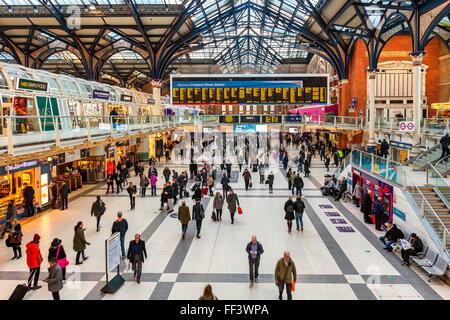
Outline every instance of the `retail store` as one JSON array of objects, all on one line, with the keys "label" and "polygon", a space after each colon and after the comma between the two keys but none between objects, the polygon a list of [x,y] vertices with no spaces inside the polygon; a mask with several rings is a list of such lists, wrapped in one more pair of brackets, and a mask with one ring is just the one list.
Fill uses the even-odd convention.
[{"label": "retail store", "polygon": [[82,187],[83,184],[94,184],[104,179],[104,174],[103,169],[105,166],[105,159],[101,156],[91,156],[89,148],[59,154],[56,158],[56,164],[53,169],[53,180],[58,181],[66,179],[71,179],[69,189],[72,191]]},{"label": "retail store", "polygon": [[51,176],[51,165],[49,162],[42,160],[33,160],[0,167],[0,224],[4,223],[5,216],[7,211],[7,206],[11,199],[14,199],[17,211],[19,217],[24,214],[23,199],[23,189],[25,188],[25,184],[32,186],[35,192],[35,204],[36,210],[48,205],[50,201],[49,194],[49,184]]}]

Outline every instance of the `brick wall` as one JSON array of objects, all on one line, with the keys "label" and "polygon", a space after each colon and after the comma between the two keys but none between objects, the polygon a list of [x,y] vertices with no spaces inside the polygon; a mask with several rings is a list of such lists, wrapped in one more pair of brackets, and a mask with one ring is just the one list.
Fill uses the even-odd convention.
[{"label": "brick wall", "polygon": [[[358,40],[355,46],[349,69],[349,79],[350,89],[348,90],[350,95],[345,101],[351,100],[352,97],[357,97],[358,103],[355,109],[355,113],[348,113],[348,104],[341,107],[346,111],[344,115],[354,116],[359,115],[359,111],[362,109],[365,116],[365,112],[367,97],[367,74],[366,70],[369,65],[369,59],[366,47],[362,40]],[[440,40],[434,37],[424,49],[427,53],[422,62],[428,66],[426,81],[426,93],[428,100],[428,104],[438,102],[439,98],[439,90],[438,90],[440,67],[439,61],[440,47]],[[396,36],[389,41],[383,49],[378,62],[398,60],[403,61],[412,61],[409,55],[412,51],[412,45],[410,37],[406,35]],[[432,110],[429,115],[433,115]]]},{"label": "brick wall", "polygon": [[439,48],[439,79],[438,98],[438,102],[446,102],[450,101],[450,54],[446,46],[442,42],[438,42],[440,43]]}]

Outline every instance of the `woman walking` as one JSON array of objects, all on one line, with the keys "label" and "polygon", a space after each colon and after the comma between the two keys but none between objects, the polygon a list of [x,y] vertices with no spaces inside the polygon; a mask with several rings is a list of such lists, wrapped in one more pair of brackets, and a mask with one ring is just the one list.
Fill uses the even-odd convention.
[{"label": "woman walking", "polygon": [[17,218],[15,218],[9,223],[8,224],[6,232],[8,232],[8,237],[6,241],[6,245],[12,247],[14,255],[14,257],[10,260],[19,259],[22,257],[21,248],[21,243],[23,235],[21,230],[21,226]]},{"label": "woman walking", "polygon": [[[90,245],[90,243],[86,241],[84,233],[85,229],[82,221],[81,222],[80,220],[74,228],[75,234],[74,232],[73,244],[73,248],[76,253],[76,265],[82,264],[84,260],[85,261],[89,258],[85,255],[84,250],[86,249],[86,245]],[[82,256],[83,257],[83,261],[80,262],[80,256]]]},{"label": "woman walking", "polygon": [[214,196],[213,189],[214,184],[214,180],[212,175],[211,173],[208,177],[208,182],[209,194],[211,197]]},{"label": "woman walking", "polygon": [[287,219],[288,232],[291,232],[292,226],[292,222],[295,218],[294,213],[294,203],[292,200],[292,196],[289,196],[289,197],[284,206],[285,216],[286,221]]},{"label": "woman walking", "polygon": [[361,183],[362,182],[358,181],[353,191],[353,198],[354,202],[356,205],[356,207],[360,207],[361,191]]},{"label": "woman walking", "polygon": [[217,221],[222,221],[222,209],[224,204],[224,200],[220,192],[217,192],[214,199],[213,204],[213,209],[217,210],[216,211],[216,215]]},{"label": "woman walking", "polygon": [[218,300],[217,297],[213,294],[211,285],[209,283],[204,289],[203,295],[198,299],[201,300]]},{"label": "woman walking", "polygon": [[244,180],[245,184],[245,188],[247,192],[248,190],[251,178],[251,175],[249,171],[247,170],[249,169],[245,169],[243,173]]},{"label": "woman walking", "polygon": [[61,243],[63,242],[60,239],[56,238],[54,238],[49,249],[48,257],[48,261],[50,262],[52,258],[56,259],[57,264],[61,267],[62,273],[62,280],[66,282],[66,268],[69,263],[67,260],[66,254],[64,248]]}]

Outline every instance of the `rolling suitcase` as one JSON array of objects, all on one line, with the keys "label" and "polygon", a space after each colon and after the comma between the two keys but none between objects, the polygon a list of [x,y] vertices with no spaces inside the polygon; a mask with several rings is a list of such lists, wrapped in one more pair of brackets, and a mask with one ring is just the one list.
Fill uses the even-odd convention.
[{"label": "rolling suitcase", "polygon": [[23,300],[24,297],[28,290],[28,287],[24,284],[18,284],[9,299],[10,300]]}]

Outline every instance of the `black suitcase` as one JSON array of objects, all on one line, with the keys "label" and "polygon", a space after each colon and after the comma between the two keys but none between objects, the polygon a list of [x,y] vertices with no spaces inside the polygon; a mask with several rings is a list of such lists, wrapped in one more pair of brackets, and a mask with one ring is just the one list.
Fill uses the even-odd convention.
[{"label": "black suitcase", "polygon": [[23,299],[26,294],[28,290],[28,287],[24,284],[20,284],[18,285],[17,285],[14,291],[10,297],[9,300],[23,300]]}]

